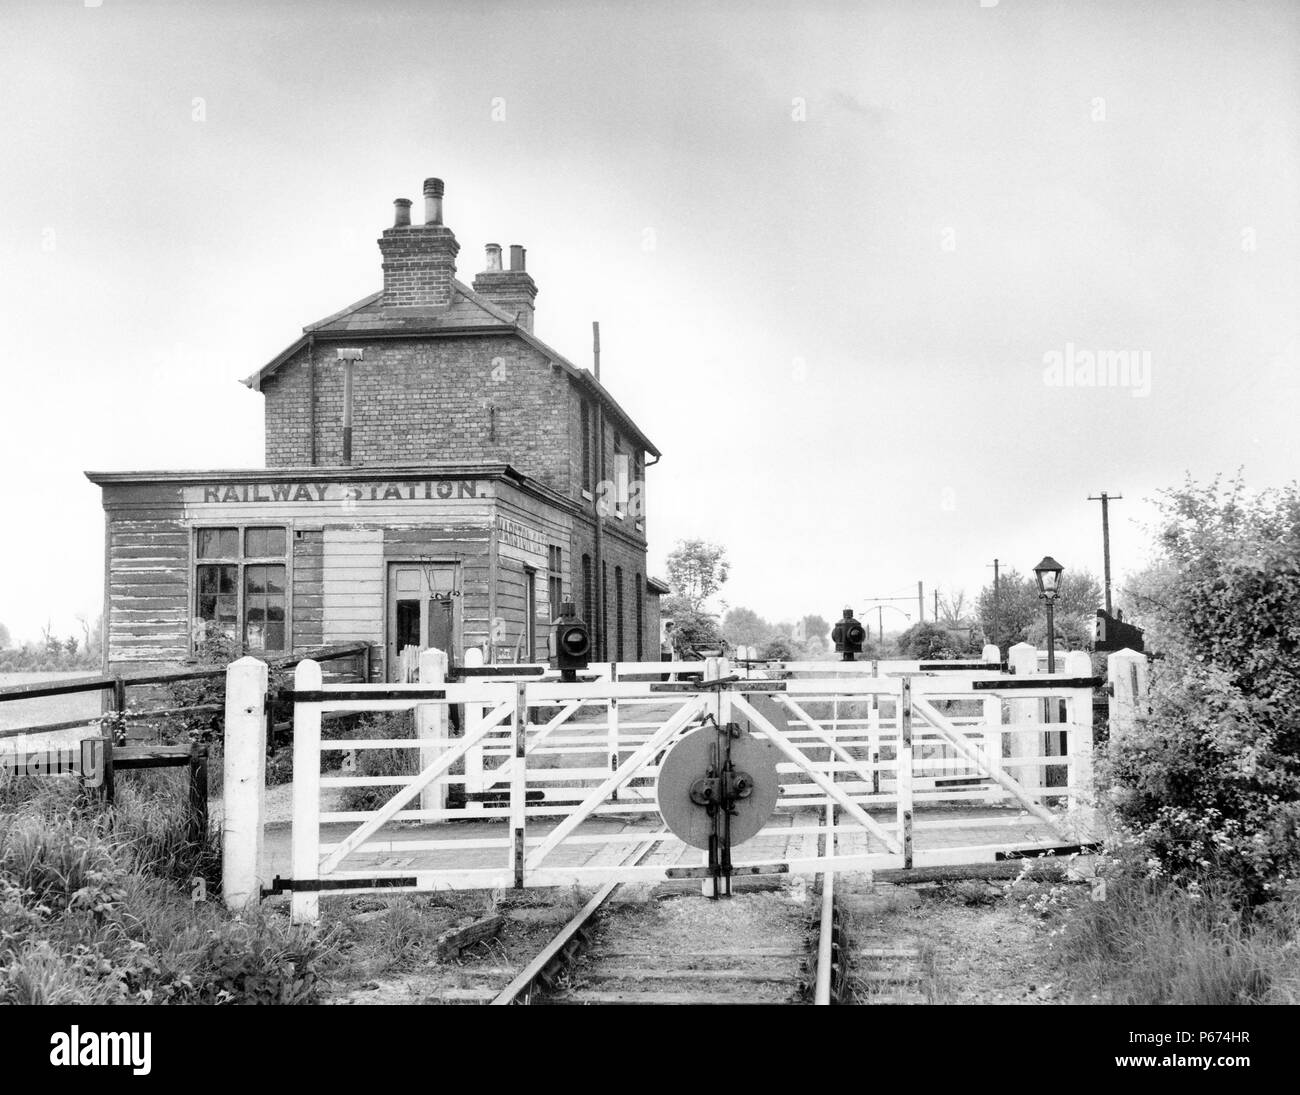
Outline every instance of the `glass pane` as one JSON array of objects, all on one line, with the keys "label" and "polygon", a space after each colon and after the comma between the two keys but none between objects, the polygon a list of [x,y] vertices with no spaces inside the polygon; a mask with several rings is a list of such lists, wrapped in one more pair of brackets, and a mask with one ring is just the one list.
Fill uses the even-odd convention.
[{"label": "glass pane", "polygon": [[283,599],[281,598],[267,597],[265,603],[266,607],[267,619],[270,622],[283,622],[285,618],[285,613]]},{"label": "glass pane", "polygon": [[251,630],[255,626],[259,628],[265,619],[265,607],[259,602],[248,605],[247,610],[247,618],[248,624]]},{"label": "glass pane", "polygon": [[247,529],[245,541],[245,553],[247,557],[260,558],[283,556],[285,554],[286,530],[281,527],[268,527]]},{"label": "glass pane", "polygon": [[285,650],[285,628],[283,622],[276,623],[272,622],[267,625],[266,636],[266,650]]},{"label": "glass pane", "polygon": [[197,552],[199,558],[236,558],[238,553],[238,538],[236,529],[199,529],[198,533]]},{"label": "glass pane", "polygon": [[420,646],[420,601],[400,600],[396,603],[395,639],[398,652],[407,646]]},{"label": "glass pane", "polygon": [[274,595],[283,595],[285,588],[285,567],[276,565],[270,565],[262,568],[266,593]]},{"label": "glass pane", "polygon": [[220,594],[232,597],[237,594],[237,566],[232,565],[213,568],[218,572],[219,588]]},{"label": "glass pane", "polygon": [[200,619],[210,621],[216,619],[216,607],[217,601],[216,596],[200,595],[198,599],[198,605],[197,614]]},{"label": "glass pane", "polygon": [[217,590],[217,577],[216,568],[209,566],[198,566],[197,571],[197,590],[200,595],[215,594]]},{"label": "glass pane", "polygon": [[245,591],[249,596],[265,593],[265,571],[269,568],[258,566],[247,566],[245,570]]}]

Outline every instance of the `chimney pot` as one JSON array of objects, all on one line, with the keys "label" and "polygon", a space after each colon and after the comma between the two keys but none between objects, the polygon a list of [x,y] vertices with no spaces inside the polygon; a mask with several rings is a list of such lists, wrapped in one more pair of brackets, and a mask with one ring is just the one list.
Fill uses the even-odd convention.
[{"label": "chimney pot", "polygon": [[521,245],[511,245],[510,250],[510,270],[522,272],[526,269],[525,263],[526,249]]},{"label": "chimney pot", "polygon": [[494,243],[490,243],[486,245],[486,272],[500,272],[502,269],[502,250],[501,245]]},{"label": "chimney pot", "polygon": [[425,179],[423,190],[425,199],[425,223],[429,225],[442,225],[442,203],[444,192],[444,185],[443,180],[436,178]]},{"label": "chimney pot", "polygon": [[394,200],[395,212],[394,227],[400,227],[409,226],[411,222],[410,217],[410,211],[412,203],[410,199],[399,198]]}]

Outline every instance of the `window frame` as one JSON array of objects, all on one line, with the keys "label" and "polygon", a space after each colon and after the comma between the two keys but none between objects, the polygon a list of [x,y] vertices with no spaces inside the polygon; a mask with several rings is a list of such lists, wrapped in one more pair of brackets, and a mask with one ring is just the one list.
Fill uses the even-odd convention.
[{"label": "window frame", "polygon": [[[190,524],[188,581],[187,646],[191,657],[196,652],[195,621],[200,619],[198,612],[199,582],[198,569],[202,566],[234,565],[237,569],[236,591],[237,641],[246,649],[247,620],[246,615],[246,566],[284,565],[284,647],[277,649],[266,648],[249,652],[274,655],[292,653],[294,646],[293,624],[294,548],[296,529],[291,521],[260,520],[208,521]],[[199,533],[219,530],[236,530],[239,557],[199,558]],[[284,553],[280,556],[250,556],[246,554],[247,534],[250,529],[278,529],[284,532]]]}]

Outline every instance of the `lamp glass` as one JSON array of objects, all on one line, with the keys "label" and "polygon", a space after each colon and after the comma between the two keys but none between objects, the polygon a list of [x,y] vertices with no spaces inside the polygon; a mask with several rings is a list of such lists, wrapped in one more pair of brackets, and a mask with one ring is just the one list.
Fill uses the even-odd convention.
[{"label": "lamp glass", "polygon": [[1050,601],[1055,599],[1059,591],[1059,580],[1064,567],[1048,555],[1034,569],[1041,597]]}]

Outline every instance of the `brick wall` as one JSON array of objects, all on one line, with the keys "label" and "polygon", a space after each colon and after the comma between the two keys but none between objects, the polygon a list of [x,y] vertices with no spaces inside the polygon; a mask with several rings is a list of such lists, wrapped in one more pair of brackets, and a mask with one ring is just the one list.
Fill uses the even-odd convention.
[{"label": "brick wall", "polygon": [[[563,494],[571,491],[570,416],[571,382],[535,349],[505,333],[499,337],[473,337],[364,343],[365,359],[354,367],[353,458],[357,463],[449,461],[504,461]],[[305,349],[264,381],[267,467],[310,464],[310,390]],[[342,371],[329,346],[315,349],[317,463],[336,466],[342,460]]]}]

